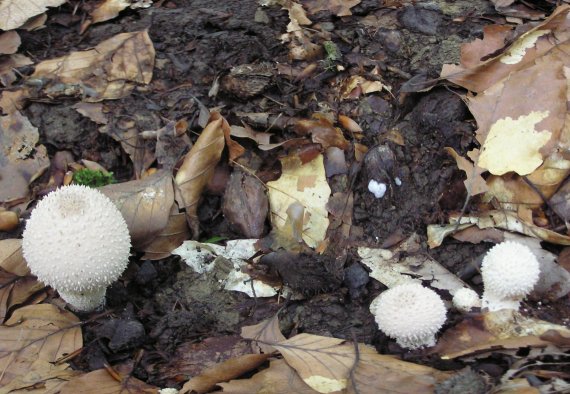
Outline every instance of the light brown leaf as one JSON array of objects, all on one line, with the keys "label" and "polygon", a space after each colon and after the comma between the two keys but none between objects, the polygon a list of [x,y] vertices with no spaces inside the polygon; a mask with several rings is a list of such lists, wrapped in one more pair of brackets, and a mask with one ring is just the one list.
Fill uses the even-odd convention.
[{"label": "light brown leaf", "polygon": [[121,212],[127,224],[131,237],[131,241],[135,249],[142,250],[150,243],[154,241],[156,236],[164,230],[169,220],[171,208],[174,202],[174,191],[170,172],[162,170],[143,179],[108,185],[98,189],[110,198]]},{"label": "light brown leaf", "polygon": [[295,370],[288,365],[284,360],[271,360],[270,367],[259,372],[249,379],[232,380],[230,382],[218,384],[223,388],[223,392],[229,394],[242,394],[261,393],[284,394],[316,394],[319,392],[314,390],[304,383]]},{"label": "light brown leaf", "polygon": [[471,162],[465,158],[459,155],[454,149],[450,147],[446,147],[445,150],[448,153],[456,160],[457,165],[459,169],[465,172],[467,178],[464,182],[466,189],[471,196],[474,196],[486,192],[488,189],[485,179],[482,178],[481,173],[485,171],[485,170],[475,165]]},{"label": "light brown leaf", "polygon": [[[28,65],[33,64],[33,61],[28,57],[21,54],[12,54],[14,55],[2,57],[0,60],[0,82],[3,86],[7,87],[11,86],[14,81],[16,81],[17,77],[14,69]],[[7,113],[14,112],[4,110],[3,112]],[[9,95],[5,96],[8,97]]]},{"label": "light brown leaf", "polygon": [[82,347],[82,336],[79,321],[71,312],[62,310],[51,304],[39,304],[27,306],[17,309],[7,321],[4,326],[0,326],[0,368],[4,372],[0,376],[0,387],[4,386],[17,377],[27,373],[35,360],[42,360],[53,363],[61,357],[74,352]]},{"label": "light brown leaf", "polygon": [[241,328],[241,336],[246,339],[251,339],[256,342],[261,351],[268,354],[273,352],[276,350],[268,343],[278,343],[286,340],[279,328],[278,314],[275,314],[272,318],[264,320],[255,325],[249,326],[245,326]]},{"label": "light brown leaf", "polygon": [[84,97],[84,101],[95,102],[107,99],[117,99],[127,96],[137,84],[149,84],[153,74],[155,51],[147,31],[142,31],[118,34],[106,40],[89,50],[73,52],[65,56],[43,61],[36,65],[35,73],[29,78],[33,80],[43,80],[45,93],[51,97],[73,94],[79,94]]},{"label": "light brown leaf", "polygon": [[448,378],[449,374],[424,366],[402,361],[392,356],[377,354],[374,349],[358,343],[358,355],[354,344],[346,343],[341,339],[325,337],[309,334],[300,334],[283,342],[272,345],[282,353],[288,364],[294,368],[307,385],[319,392],[324,393],[346,390],[350,393],[360,393],[364,394],[400,392],[403,386],[407,392],[420,393],[432,393],[437,382]]},{"label": "light brown leaf", "polygon": [[66,0],[5,0],[0,3],[0,29],[5,30],[9,30],[17,28],[21,26],[30,18],[36,15],[41,14],[49,7],[56,7],[66,2]]},{"label": "light brown leaf", "polygon": [[441,354],[443,359],[457,358],[468,354],[495,351],[499,349],[516,349],[522,347],[544,347],[550,343],[547,339],[541,339],[541,335],[548,333],[552,336],[551,330],[558,332],[560,335],[568,337],[570,333],[568,328],[543,321],[523,316],[513,310],[506,309],[498,311],[467,317],[460,323],[444,332],[432,352]]},{"label": "light brown leaf", "polygon": [[114,18],[118,16],[120,12],[126,8],[131,4],[131,0],[105,0],[104,2],[99,4],[94,10],[90,12],[90,16],[93,24],[103,22]]},{"label": "light brown leaf", "polygon": [[99,103],[93,103],[79,102],[72,106],[74,109],[82,115],[88,118],[94,122],[100,124],[107,124],[108,120],[105,114],[103,114],[103,104]]},{"label": "light brown leaf", "polygon": [[106,369],[99,369],[83,375],[70,381],[62,387],[60,394],[75,394],[79,393],[86,394],[124,394],[129,393],[152,394],[157,393],[158,388],[148,384],[132,376],[121,376],[123,380],[121,381],[116,380]]},{"label": "light brown leaf", "polygon": [[0,267],[6,271],[15,275],[24,276],[30,273],[22,254],[21,243],[22,245],[22,239],[6,239],[4,240],[0,240]]},{"label": "light brown leaf", "polygon": [[[3,323],[10,309],[25,302],[33,295],[45,287],[43,283],[37,281],[36,277],[29,275],[24,277],[5,272],[0,269],[0,323]],[[41,301],[46,295],[33,299],[37,302]]]},{"label": "light brown leaf", "polygon": [[49,165],[46,148],[42,145],[36,146],[39,139],[38,129],[31,124],[29,120],[18,112],[0,117],[0,202],[12,201],[26,197],[28,193],[28,185],[43,173]]},{"label": "light brown leaf", "polygon": [[343,16],[348,16],[352,15],[350,8],[360,4],[361,0],[309,0],[303,2],[309,13],[314,15],[318,12],[323,11],[328,11],[332,14],[340,17]]},{"label": "light brown leaf", "polygon": [[16,31],[8,31],[0,34],[0,54],[14,54],[17,50],[21,43],[20,37]]},{"label": "light brown leaf", "polygon": [[35,393],[32,387],[42,390],[41,393],[55,393],[60,391],[51,391],[77,376],[81,375],[82,371],[77,371],[72,369],[69,364],[65,363],[55,365],[45,360],[39,359],[33,361],[29,369],[25,374],[16,377],[7,385],[0,389],[0,394],[5,394],[14,392],[17,390],[25,390],[26,393]]},{"label": "light brown leaf", "polygon": [[178,212],[178,208],[176,204],[173,204],[169,218],[166,226],[161,233],[158,234],[151,243],[144,248],[145,253],[142,259],[157,260],[170,256],[171,252],[179,246],[190,237],[190,233],[188,227],[186,215],[182,212]]},{"label": "light brown leaf", "polygon": [[332,146],[345,150],[349,147],[349,142],[345,139],[341,130],[333,126],[330,122],[325,119],[320,119],[316,120],[299,120],[295,126],[295,131],[300,135],[305,135],[310,134],[313,142],[321,144],[324,149],[326,149]]},{"label": "light brown leaf", "polygon": [[214,173],[215,168],[221,157],[222,152],[225,145],[224,134],[222,127],[223,120],[219,118],[210,122],[202,132],[200,136],[192,148],[185,157],[183,162],[179,170],[176,175],[175,180],[178,187],[176,191],[176,199],[180,207],[184,207],[191,225],[194,237],[198,235],[199,227],[197,212],[198,204],[202,193],[208,182]]},{"label": "light brown leaf", "polygon": [[195,392],[199,394],[206,393],[213,389],[218,383],[230,380],[237,377],[258,367],[266,361],[271,356],[266,354],[248,354],[233,358],[225,361],[207,369],[197,376],[186,382],[180,391],[180,394],[191,392]]}]

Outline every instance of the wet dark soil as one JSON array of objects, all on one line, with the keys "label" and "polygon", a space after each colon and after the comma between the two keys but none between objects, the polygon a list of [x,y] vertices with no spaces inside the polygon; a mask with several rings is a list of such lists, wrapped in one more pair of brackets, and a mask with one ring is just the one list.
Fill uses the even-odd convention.
[{"label": "wet dark soil", "polygon": [[[379,332],[368,309],[371,300],[385,288],[371,277],[350,248],[356,245],[377,246],[418,233],[424,236],[426,225],[445,222],[448,212],[460,210],[466,200],[462,174],[443,148],[451,147],[461,154],[473,147],[474,122],[462,100],[451,87],[442,86],[425,93],[412,93],[411,77],[418,81],[437,77],[442,63],[458,62],[460,44],[481,36],[483,27],[491,21],[483,17],[494,13],[491,3],[485,0],[420,2],[400,7],[384,7],[382,1],[365,0],[352,9],[353,16],[340,18],[323,11],[311,18],[327,28],[341,52],[344,71],[338,73],[321,68],[315,77],[296,81],[275,72],[260,94],[242,97],[231,89],[222,89],[215,95],[209,94],[213,84],[241,64],[290,63],[287,47],[278,40],[289,22],[288,13],[278,7],[260,7],[255,0],[197,1],[168,1],[161,7],[125,12],[119,18],[92,27],[83,35],[77,34],[77,25],[50,24],[44,31],[22,33],[23,50],[37,61],[88,48],[118,33],[148,29],[156,50],[157,64],[151,86],[138,88],[126,99],[105,102],[106,112],[111,115],[109,130],[123,130],[126,123],[140,130],[157,130],[167,121],[188,117],[192,132],[199,132],[198,117],[201,106],[218,107],[231,124],[240,124],[240,113],[258,112],[287,117],[310,117],[313,113],[328,109],[353,117],[364,130],[364,143],[371,149],[371,157],[353,179],[341,174],[329,181],[339,188],[352,186],[354,197],[354,225],[361,228],[361,235],[346,245],[346,257],[337,268],[340,274],[334,286],[309,292],[305,300],[253,299],[241,293],[221,291],[216,284],[194,272],[175,256],[159,261],[144,261],[135,255],[125,276],[108,290],[107,313],[84,326],[85,349],[75,361],[75,366],[89,371],[110,364],[131,363],[134,376],[161,387],[178,386],[209,364],[249,351],[249,344],[239,338],[241,327],[278,314],[284,335],[305,332],[350,339],[375,345],[384,353],[402,354],[401,349]],[[135,167],[149,164],[132,162],[115,139],[98,132],[98,126],[70,107],[78,100],[62,99],[56,102],[32,102],[24,112],[40,130],[42,141],[52,153],[67,149],[76,157],[96,161],[114,172],[120,181],[131,179]],[[489,246],[446,241],[442,247],[426,252],[478,289],[481,281],[476,270],[466,270],[465,265],[474,264]],[[338,81],[350,75],[368,75],[377,66],[391,91],[372,94],[350,101],[338,101]],[[231,230],[221,213],[221,197],[213,194],[205,197],[200,208],[203,240],[211,236],[244,238]],[[371,179],[388,182],[386,197],[377,199],[366,188]],[[459,369],[460,363],[438,364],[419,353],[409,353],[405,357],[440,368]],[[569,309],[567,300],[543,313],[555,322]],[[284,139],[292,134],[286,126],[273,130]],[[398,133],[405,141],[399,144],[388,136]],[[506,367],[490,360],[501,372]],[[257,23],[253,15],[264,15]],[[71,12],[64,6],[60,14]],[[317,274],[324,275],[320,264]]]}]

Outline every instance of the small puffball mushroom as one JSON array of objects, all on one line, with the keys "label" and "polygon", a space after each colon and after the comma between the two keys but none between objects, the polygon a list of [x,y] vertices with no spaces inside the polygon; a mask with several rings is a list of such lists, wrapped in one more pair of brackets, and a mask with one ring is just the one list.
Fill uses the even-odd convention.
[{"label": "small puffball mushroom", "polygon": [[507,241],[496,245],[488,251],[483,260],[481,270],[484,286],[484,291],[482,299],[482,306],[492,311],[503,309],[511,309],[518,310],[520,303],[532,290],[539,278],[540,266],[536,257],[528,247],[517,242]]},{"label": "small puffball mushroom", "polygon": [[470,288],[462,288],[457,290],[453,296],[453,300],[452,301],[455,308],[462,312],[468,312],[472,309],[476,307],[481,307],[481,301],[478,294]]},{"label": "small puffball mushroom", "polygon": [[396,286],[380,294],[370,307],[380,330],[390,337],[395,338],[398,344],[405,348],[414,349],[422,347],[435,345],[435,336],[446,320],[446,309],[444,303],[437,293],[414,282]]},{"label": "small puffball mushroom", "polygon": [[96,309],[104,304],[106,288],[120,276],[127,266],[130,252],[130,235],[123,216],[110,199],[97,190],[83,186],[73,185],[63,187],[49,194],[40,201],[27,222],[23,237],[23,254],[31,271],[41,281],[57,290],[62,298],[76,311],[90,311]]}]

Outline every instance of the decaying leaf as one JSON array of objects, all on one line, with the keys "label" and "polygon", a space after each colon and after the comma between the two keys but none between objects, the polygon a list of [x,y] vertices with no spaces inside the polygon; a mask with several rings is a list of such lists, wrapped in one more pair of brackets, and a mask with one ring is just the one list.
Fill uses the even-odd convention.
[{"label": "decaying leaf", "polygon": [[131,237],[131,241],[135,249],[142,250],[150,243],[154,241],[156,236],[162,232],[167,225],[170,216],[171,208],[174,203],[174,190],[170,171],[162,170],[143,179],[108,185],[98,189],[112,200],[121,212],[127,224]]},{"label": "decaying leaf", "polygon": [[30,271],[26,264],[22,254],[21,243],[22,245],[22,239],[6,239],[4,240],[0,240],[0,267],[6,271],[15,275],[22,276],[29,275]]},{"label": "decaying leaf", "polygon": [[275,351],[275,348],[268,344],[281,342],[286,340],[279,328],[279,323],[278,314],[275,314],[272,318],[264,320],[257,324],[252,326],[245,326],[241,328],[241,336],[246,339],[252,339],[262,352],[269,354]]},{"label": "decaying leaf", "polygon": [[[0,270],[0,323],[3,323],[8,315],[10,309],[22,304],[28,300],[36,293],[46,287],[43,283],[37,281],[36,277],[31,275],[24,276],[20,276],[5,272]],[[41,296],[33,299],[37,302],[41,301],[46,296]]]},{"label": "decaying leaf", "polygon": [[29,120],[18,112],[0,117],[0,202],[8,202],[26,197],[28,193],[28,185],[45,171],[49,165],[46,148],[42,145],[36,146],[39,139],[38,129],[31,124]]},{"label": "decaying leaf", "polygon": [[114,18],[118,16],[120,12],[131,5],[132,1],[130,0],[106,0],[101,3],[97,5],[97,7],[90,12],[91,23],[93,24],[103,22]]},{"label": "decaying leaf", "polygon": [[458,168],[465,172],[467,178],[464,183],[468,192],[473,196],[486,192],[488,189],[488,187],[485,181],[486,180],[481,177],[481,173],[485,171],[465,158],[461,156],[452,148],[446,147],[445,149],[456,161]]},{"label": "decaying leaf", "polygon": [[32,362],[28,371],[22,375],[16,377],[8,384],[0,388],[0,394],[4,394],[22,391],[34,393],[36,392],[29,389],[33,387],[40,390],[45,393],[54,393],[59,392],[59,389],[70,380],[82,374],[82,371],[73,370],[68,363],[54,364],[42,359],[39,359]]},{"label": "decaying leaf", "polygon": [[345,100],[350,99],[356,99],[362,95],[381,91],[384,89],[389,91],[389,87],[385,86],[379,81],[370,81],[361,76],[355,75],[349,78],[343,82],[341,89],[341,99]]},{"label": "decaying leaf", "polygon": [[51,304],[37,304],[23,307],[15,310],[12,315],[0,329],[0,370],[4,372],[0,377],[0,387],[7,385],[17,377],[27,374],[34,362],[40,360],[53,363],[65,355],[70,354],[82,347],[82,336],[79,321],[71,312],[62,310]]},{"label": "decaying leaf", "polygon": [[444,332],[433,351],[442,355],[443,359],[455,358],[475,353],[483,353],[505,349],[516,349],[522,347],[544,347],[551,343],[547,340],[540,337],[544,334],[553,330],[566,337],[570,336],[570,330],[566,327],[523,316],[513,310],[505,309],[494,312],[489,312],[474,316],[468,316],[460,323]]},{"label": "decaying leaf", "polygon": [[328,214],[326,207],[331,191],[326,178],[323,161],[323,156],[319,154],[316,158],[307,163],[303,164],[298,156],[289,156],[281,159],[282,167],[282,175],[277,181],[267,182],[272,222],[274,228],[284,228],[288,216],[287,211],[293,202],[301,204],[304,208],[303,239],[307,245],[314,248],[325,239],[326,233],[329,223]]},{"label": "decaying leaf", "polygon": [[[157,141],[155,150],[156,160],[163,168],[172,169],[180,159],[187,149],[193,145],[186,133],[188,126],[186,119],[181,119],[177,121],[170,121],[163,127],[155,131]],[[142,132],[143,136],[146,132]]]},{"label": "decaying leaf", "polygon": [[14,54],[17,50],[21,43],[20,37],[16,31],[8,31],[0,34],[0,54]]},{"label": "decaying leaf", "polygon": [[119,373],[121,380],[118,380],[105,369],[99,369],[83,375],[70,381],[61,388],[60,394],[74,394],[78,393],[93,394],[120,394],[129,393],[152,394],[156,393],[158,388],[148,384],[128,374]]},{"label": "decaying leaf", "polygon": [[179,212],[177,204],[173,204],[171,210],[166,226],[160,233],[155,236],[151,243],[145,246],[143,251],[145,252],[142,259],[157,260],[170,256],[172,251],[181,245],[186,240],[190,237],[190,232],[188,227],[187,218],[184,212]]},{"label": "decaying leaf", "polygon": [[100,124],[107,124],[108,120],[106,116],[103,112],[103,104],[99,103],[94,103],[78,102],[71,107],[84,116],[85,116],[94,122]]},{"label": "decaying leaf", "polygon": [[349,147],[349,142],[345,139],[341,130],[335,127],[327,120],[322,118],[320,119],[312,120],[304,119],[297,122],[295,126],[295,131],[300,135],[305,135],[310,134],[313,142],[321,144],[324,149],[331,147],[336,147],[345,150]]},{"label": "decaying leaf", "polygon": [[249,379],[241,379],[219,384],[223,388],[223,392],[229,394],[242,394],[261,393],[284,394],[317,394],[318,392],[307,385],[299,376],[296,371],[292,368],[283,360],[271,360],[269,368],[262,370]]},{"label": "decaying leaf", "polygon": [[178,185],[176,192],[176,199],[180,207],[185,209],[191,225],[194,236],[197,236],[199,229],[199,224],[197,216],[197,210],[199,201],[203,191],[214,172],[216,166],[220,159],[225,145],[224,132],[222,128],[223,118],[217,118],[208,124],[192,148],[185,157],[183,162],[175,177],[176,184]]},{"label": "decaying leaf", "polygon": [[309,13],[313,15],[321,11],[329,11],[333,14],[340,17],[343,16],[348,16],[352,15],[350,8],[360,4],[361,0],[309,0],[303,2]]},{"label": "decaying leaf", "polygon": [[[20,67],[33,64],[33,61],[28,57],[21,54],[13,54],[13,55],[0,58],[0,82],[4,87],[10,87],[14,82],[17,78],[16,74],[14,70]],[[14,111],[4,109],[3,113],[10,113]],[[7,95],[5,99],[9,96]]]},{"label": "decaying leaf", "polygon": [[206,393],[215,387],[219,383],[227,381],[235,378],[258,367],[266,361],[270,356],[266,354],[248,354],[233,358],[225,361],[207,369],[199,375],[194,377],[184,384],[179,394],[191,392],[195,392],[199,394]]},{"label": "decaying leaf", "polygon": [[[447,378],[449,374],[424,366],[402,361],[392,356],[380,355],[373,349],[364,345],[347,343],[341,339],[325,337],[309,334],[300,334],[283,342],[272,344],[277,350],[281,352],[288,364],[293,367],[308,386],[321,393],[327,393],[345,390],[350,393],[371,394],[381,392],[399,392],[403,386],[407,392],[422,393],[433,392],[436,383]],[[358,345],[358,358],[356,347]]]},{"label": "decaying leaf", "polygon": [[455,275],[449,271],[439,263],[431,258],[426,254],[421,253],[421,248],[419,236],[414,234],[391,250],[387,249],[375,249],[363,247],[358,248],[358,253],[362,259],[362,263],[366,265],[371,271],[370,276],[376,279],[385,285],[390,288],[403,283],[429,281],[431,287],[449,291],[452,295],[457,290],[468,286]]},{"label": "decaying leaf", "polygon": [[66,2],[66,0],[5,0],[0,3],[0,29],[5,30],[15,29],[25,24],[27,20],[34,16],[41,14],[46,11],[48,7],[56,7]]}]

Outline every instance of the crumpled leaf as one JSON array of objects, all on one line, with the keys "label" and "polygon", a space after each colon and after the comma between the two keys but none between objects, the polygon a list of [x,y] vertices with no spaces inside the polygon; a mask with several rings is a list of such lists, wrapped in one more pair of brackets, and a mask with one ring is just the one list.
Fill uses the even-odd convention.
[{"label": "crumpled leaf", "polygon": [[0,34],[0,55],[9,54],[14,54],[17,50],[21,43],[20,37],[16,31],[8,31]]},{"label": "crumpled leaf", "polygon": [[452,295],[458,290],[468,286],[455,275],[449,271],[439,263],[428,256],[420,253],[421,249],[420,240],[418,234],[414,234],[393,249],[387,249],[358,247],[358,253],[362,262],[371,270],[370,276],[390,288],[403,283],[429,281],[431,287],[449,291]]},{"label": "crumpled leaf", "polygon": [[21,390],[25,390],[25,392],[36,392],[29,389],[32,387],[37,388],[43,388],[43,392],[60,392],[56,389],[59,388],[70,380],[82,374],[82,371],[73,370],[68,363],[54,364],[42,359],[33,360],[29,370],[25,374],[16,377],[8,384],[0,388],[0,394],[10,393]]},{"label": "crumpled leaf", "polygon": [[4,372],[0,377],[0,387],[7,385],[16,377],[27,374],[35,360],[42,360],[53,363],[65,355],[73,353],[82,347],[82,337],[79,319],[70,312],[62,310],[51,304],[37,304],[23,307],[15,310],[12,315],[0,329],[0,370]]},{"label": "crumpled leaf", "polygon": [[[33,64],[33,61],[28,57],[21,54],[13,54],[13,55],[2,57],[0,60],[0,82],[4,87],[9,87],[17,80],[17,76],[14,70],[20,67]],[[6,108],[2,108],[5,110],[3,112],[7,114],[13,112],[18,109],[15,108],[6,110]],[[6,100],[9,95],[7,95],[5,99]]]},{"label": "crumpled leaf", "polygon": [[5,0],[0,3],[0,29],[5,30],[5,31],[15,29],[25,24],[28,19],[34,16],[41,14],[46,11],[48,7],[56,7],[66,2],[66,0]]},{"label": "crumpled leaf", "polygon": [[108,185],[98,189],[113,201],[122,214],[128,226],[132,244],[135,249],[142,250],[150,243],[154,241],[156,236],[164,230],[169,220],[171,208],[174,203],[174,190],[170,171],[162,170],[143,179]]},{"label": "crumpled leaf", "polygon": [[320,119],[311,120],[305,119],[299,120],[295,125],[295,131],[300,135],[305,135],[310,134],[313,142],[321,144],[324,149],[331,147],[336,147],[345,150],[349,147],[349,142],[345,139],[341,130],[335,127],[327,120],[322,118]]},{"label": "crumpled leaf", "polygon": [[190,237],[190,233],[187,222],[187,218],[184,212],[179,212],[177,204],[173,204],[171,210],[166,226],[159,234],[157,234],[152,242],[143,248],[145,253],[141,259],[158,260],[170,256],[172,251],[181,245],[186,240]]},{"label": "crumpled leaf", "polygon": [[265,362],[271,356],[266,354],[247,354],[221,362],[205,370],[199,375],[194,377],[184,384],[179,394],[191,392],[195,392],[199,394],[206,393],[213,389],[218,383],[230,380],[238,377],[245,373],[255,369]]},{"label": "crumpled leaf", "polygon": [[[300,334],[283,342],[271,345],[281,352],[288,364],[294,368],[306,384],[320,393],[327,393],[345,390],[349,393],[359,393],[363,394],[385,392],[401,392],[402,387],[406,387],[406,392],[421,393],[432,393],[437,382],[448,378],[449,374],[424,366],[402,361],[392,356],[377,354],[375,350],[365,345],[347,343],[341,339],[325,337],[309,334]],[[358,346],[358,359],[356,350],[355,346]]]},{"label": "crumpled leaf", "polygon": [[271,353],[275,351],[275,348],[268,344],[271,343],[278,343],[286,340],[279,328],[279,323],[278,314],[275,314],[272,318],[266,319],[255,325],[249,326],[245,326],[241,328],[241,336],[246,339],[252,339],[263,353]]},{"label": "crumpled leaf", "polygon": [[18,112],[0,117],[0,202],[7,202],[23,198],[28,195],[28,185],[42,174],[50,166],[46,148],[42,145],[36,146],[39,139],[38,129],[31,124],[29,120]]},{"label": "crumpled leaf", "polygon": [[309,13],[313,15],[321,11],[325,11],[326,10],[339,17],[344,16],[348,16],[353,15],[349,9],[361,3],[361,0],[308,0],[303,2]]},{"label": "crumpled leaf", "polygon": [[216,166],[220,159],[225,145],[224,132],[222,128],[223,119],[220,117],[210,122],[202,132],[200,136],[192,148],[186,155],[182,164],[175,177],[176,184],[178,185],[176,192],[176,199],[180,207],[185,209],[189,220],[194,237],[196,237],[199,231],[199,223],[197,215],[198,204],[203,191],[214,172]]},{"label": "crumpled leaf", "polygon": [[323,160],[323,156],[319,154],[316,158],[303,165],[299,157],[292,155],[281,159],[282,167],[282,174],[278,181],[267,182],[271,214],[271,220],[274,227],[280,229],[285,227],[288,216],[287,212],[292,203],[300,203],[304,208],[303,239],[307,245],[313,248],[320,244],[325,238],[329,222],[326,206],[331,193],[326,177]]},{"label": "crumpled leaf", "polygon": [[465,158],[459,155],[454,149],[450,147],[446,147],[445,149],[456,161],[457,165],[459,169],[465,172],[467,178],[464,182],[467,191],[473,196],[486,192],[489,189],[486,183],[485,179],[482,178],[481,173],[485,171]]},{"label": "crumpled leaf", "polygon": [[[10,309],[25,302],[33,295],[46,286],[42,283],[38,282],[35,276],[30,275],[22,276],[17,275],[0,270],[0,323],[3,323]],[[46,296],[35,298],[40,300]]]},{"label": "crumpled leaf", "polygon": [[157,392],[158,388],[148,384],[128,374],[123,373],[119,373],[118,377],[122,380],[118,380],[105,369],[100,369],[88,373],[72,380],[62,387],[60,394],[74,394],[78,393],[87,394],[119,394],[130,393],[153,394]]},{"label": "crumpled leaf", "polygon": [[93,24],[103,22],[114,18],[118,16],[120,12],[131,5],[132,0],[105,0],[105,1],[97,5],[97,7],[90,12],[91,23]]},{"label": "crumpled leaf", "polygon": [[443,359],[451,359],[475,353],[480,353],[494,351],[501,349],[516,349],[522,347],[546,347],[550,342],[545,339],[541,339],[541,335],[553,330],[566,337],[570,336],[570,330],[566,327],[523,316],[514,310],[505,309],[494,312],[490,312],[473,316],[466,316],[462,322],[443,333],[433,351],[440,354]]},{"label": "crumpled leaf", "polygon": [[29,275],[30,271],[22,255],[22,239],[6,239],[4,240],[0,240],[0,267],[6,271],[15,275],[22,276]]},{"label": "crumpled leaf", "polygon": [[242,394],[261,393],[284,394],[314,394],[319,393],[303,382],[295,370],[288,365],[284,360],[271,360],[269,368],[262,370],[249,379],[241,379],[219,384],[223,389],[223,392],[227,394]]}]

